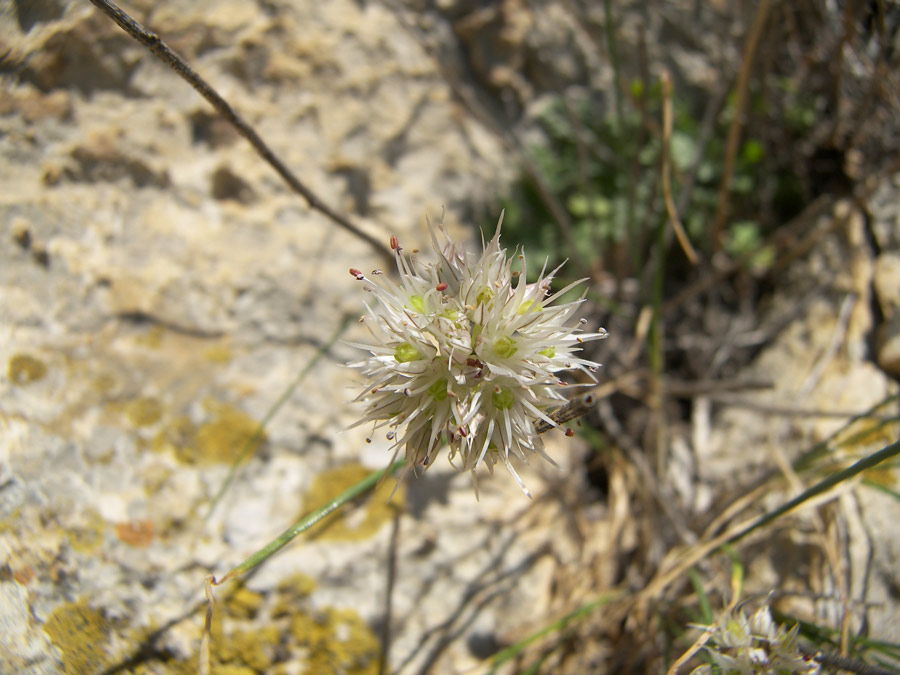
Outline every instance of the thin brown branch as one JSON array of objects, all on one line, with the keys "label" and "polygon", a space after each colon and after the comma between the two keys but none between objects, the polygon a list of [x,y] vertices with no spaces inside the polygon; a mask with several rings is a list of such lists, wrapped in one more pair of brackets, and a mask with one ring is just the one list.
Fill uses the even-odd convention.
[{"label": "thin brown branch", "polygon": [[741,67],[736,86],[736,100],[733,118],[728,132],[722,177],[719,189],[711,246],[713,252],[719,248],[722,229],[728,214],[730,185],[739,144],[751,70],[760,38],[773,2],[769,0],[762,0],[758,7],[743,50]]},{"label": "thin brown branch", "polygon": [[110,0],[89,0],[113,20],[127,33],[161,60],[187,82],[217,110],[253,147],[260,156],[277,172],[293,191],[302,196],[311,208],[325,216],[333,222],[371,245],[389,264],[393,262],[393,256],[386,246],[371,235],[361,230],[346,218],[333,210],[299,180],[296,176],[275,154],[256,132],[231,106],[225,99],[178,55],[167,46],[157,34],[144,27]]},{"label": "thin brown branch", "polygon": [[698,257],[686,234],[678,215],[671,191],[670,162],[670,144],[672,128],[672,109],[671,102],[672,88],[671,79],[667,71],[663,71],[661,76],[662,88],[663,125],[662,154],[662,187],[665,206],[672,227],[681,247],[691,264],[697,264]]}]

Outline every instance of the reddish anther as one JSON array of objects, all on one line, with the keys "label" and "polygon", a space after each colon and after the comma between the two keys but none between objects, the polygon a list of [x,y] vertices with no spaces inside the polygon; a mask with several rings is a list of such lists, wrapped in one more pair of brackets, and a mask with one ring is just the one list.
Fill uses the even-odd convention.
[{"label": "reddish anther", "polygon": [[399,250],[399,247],[400,248],[398,239],[395,235],[391,235],[390,240],[390,248],[393,250]]},{"label": "reddish anther", "polygon": [[358,280],[363,280],[364,276],[361,271],[355,268],[350,268],[348,272]]},{"label": "reddish anther", "polygon": [[575,435],[575,431],[571,428],[567,428],[565,431],[565,436],[569,437],[573,437]]},{"label": "reddish anther", "polygon": [[443,291],[447,289],[448,288],[448,284],[444,282],[440,282],[442,283],[437,284],[436,289],[438,291]]}]

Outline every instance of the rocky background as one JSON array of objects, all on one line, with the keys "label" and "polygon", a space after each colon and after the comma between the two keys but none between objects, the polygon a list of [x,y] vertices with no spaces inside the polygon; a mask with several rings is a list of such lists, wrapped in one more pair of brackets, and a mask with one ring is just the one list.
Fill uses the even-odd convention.
[{"label": "rocky background", "polygon": [[[389,461],[388,441],[355,427],[357,381],[344,364],[357,354],[338,340],[361,336],[362,293],[346,269],[383,267],[378,251],[307,206],[193,90],[87,2],[19,1],[0,5],[0,560],[0,670],[7,672],[195,672],[203,623],[205,576],[227,572],[310,510]],[[329,525],[306,534],[243,579],[218,587],[211,646],[213,673],[463,672],[609,590],[638,594],[678,551],[696,544],[706,525],[762,475],[789,468],[789,459],[896,391],[900,367],[900,186],[889,94],[878,94],[852,147],[844,148],[853,189],[818,189],[778,243],[778,263],[731,314],[720,307],[675,312],[666,330],[687,364],[668,373],[670,397],[662,407],[642,369],[637,279],[592,272],[591,292],[619,294],[624,315],[591,303],[585,317],[612,333],[597,357],[607,363],[605,396],[578,439],[550,433],[547,448],[562,468],[539,465],[524,469],[533,502],[504,474],[480,481],[477,502],[469,479],[442,462],[396,491],[389,480]],[[332,2],[135,2],[123,6],[179,53],[223,95],[318,196],[382,242],[395,234],[408,246],[427,245],[426,214],[476,245],[478,225],[489,231],[520,173],[523,147],[544,94],[574,89],[608,92],[616,84],[600,3]],[[880,640],[900,642],[898,488],[895,467],[877,474],[883,492],[858,483],[759,537],[743,550],[748,593],[785,592],[791,614]],[[752,10],[621,3],[614,14],[622,53],[644,46],[649,70],[669,68],[683,96],[718,95],[723,73],[736,74]],[[666,609],[691,592],[685,577],[642,604],[625,604],[558,635],[543,657],[546,672],[661,672]],[[870,453],[897,439],[897,423],[876,428],[847,452]],[[728,593],[727,565],[711,559],[701,564],[716,602]],[[847,59],[862,75],[840,81],[848,101],[866,100],[853,86],[871,79],[862,48]],[[707,387],[723,371],[734,381],[765,384],[735,394]],[[789,482],[762,492],[769,508],[803,489]],[[898,82],[889,61],[875,59],[885,82]],[[535,662],[537,651],[506,667],[515,672]],[[236,478],[210,508],[234,465]],[[812,145],[796,155],[819,157]]]}]

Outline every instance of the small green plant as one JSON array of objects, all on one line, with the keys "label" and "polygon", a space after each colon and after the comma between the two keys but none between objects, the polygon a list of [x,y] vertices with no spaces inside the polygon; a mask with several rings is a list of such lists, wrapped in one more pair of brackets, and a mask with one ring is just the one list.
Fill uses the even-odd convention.
[{"label": "small green plant", "polygon": [[[564,206],[571,230],[571,239],[560,236],[560,224],[545,196],[530,176],[524,175],[501,202],[507,213],[506,236],[523,245],[531,262],[549,258],[557,263],[570,256],[587,261],[591,268],[625,270],[627,274],[639,273],[653,243],[653,231],[666,218],[659,178],[662,144],[659,135],[648,130],[646,119],[658,119],[662,94],[658,84],[646,88],[638,79],[629,86],[633,102],[641,104],[627,107],[621,117],[605,112],[603,106],[586,98],[571,101],[558,96],[548,99],[534,123],[544,139],[526,149],[555,199]],[[690,198],[680,209],[689,238],[702,249],[708,248],[722,173],[725,130],[731,116],[727,105],[707,142],[702,125],[685,102],[674,100],[674,123],[668,149],[676,192],[690,180]],[[785,200],[794,190],[788,176],[770,175],[772,161],[762,141],[752,137],[743,142],[730,182],[730,201],[735,218],[726,231],[726,252],[738,258],[760,243],[772,226],[756,218],[765,194],[772,191]],[[771,262],[771,252],[754,256],[751,268],[763,271]]]}]

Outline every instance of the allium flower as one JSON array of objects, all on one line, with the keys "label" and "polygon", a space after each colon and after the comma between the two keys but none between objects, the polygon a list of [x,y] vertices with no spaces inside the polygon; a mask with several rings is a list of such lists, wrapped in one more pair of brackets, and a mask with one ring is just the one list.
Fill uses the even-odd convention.
[{"label": "allium flower", "polygon": [[374,298],[364,319],[372,334],[373,344],[354,344],[372,354],[365,360],[349,365],[360,369],[369,383],[356,400],[369,403],[364,416],[357,424],[372,422],[376,428],[387,426],[397,452],[403,447],[409,466],[430,466],[445,443],[449,444],[451,464],[458,457],[460,470],[474,472],[484,463],[492,473],[497,461],[503,462],[525,492],[529,494],[510,461],[513,456],[525,461],[535,452],[552,462],[543,451],[543,443],[533,424],[539,420],[558,426],[548,415],[566,401],[560,390],[566,385],[556,374],[570,368],[592,373],[600,365],[576,355],[584,341],[606,337],[605,329],[592,334],[580,333],[579,322],[568,323],[582,299],[559,305],[553,304],[561,295],[582,282],[574,282],[551,296],[548,289],[557,269],[547,275],[545,266],[536,282],[526,283],[524,255],[521,274],[511,269],[512,261],[499,243],[501,216],[496,232],[480,256],[467,252],[451,240],[442,227],[429,227],[438,262],[428,263],[404,256],[395,236],[391,240],[400,275],[399,285],[377,270],[369,277],[353,268],[351,274],[365,283]]},{"label": "allium flower", "polygon": [[[706,645],[706,650],[723,675],[755,675],[760,674],[783,675],[814,675],[820,672],[820,665],[814,660],[800,652],[798,644],[799,624],[787,630],[775,623],[767,606],[763,606],[748,618],[742,611],[728,617],[714,632],[712,638],[714,645]],[[705,675],[713,671],[708,664],[694,670],[691,675]]]}]

